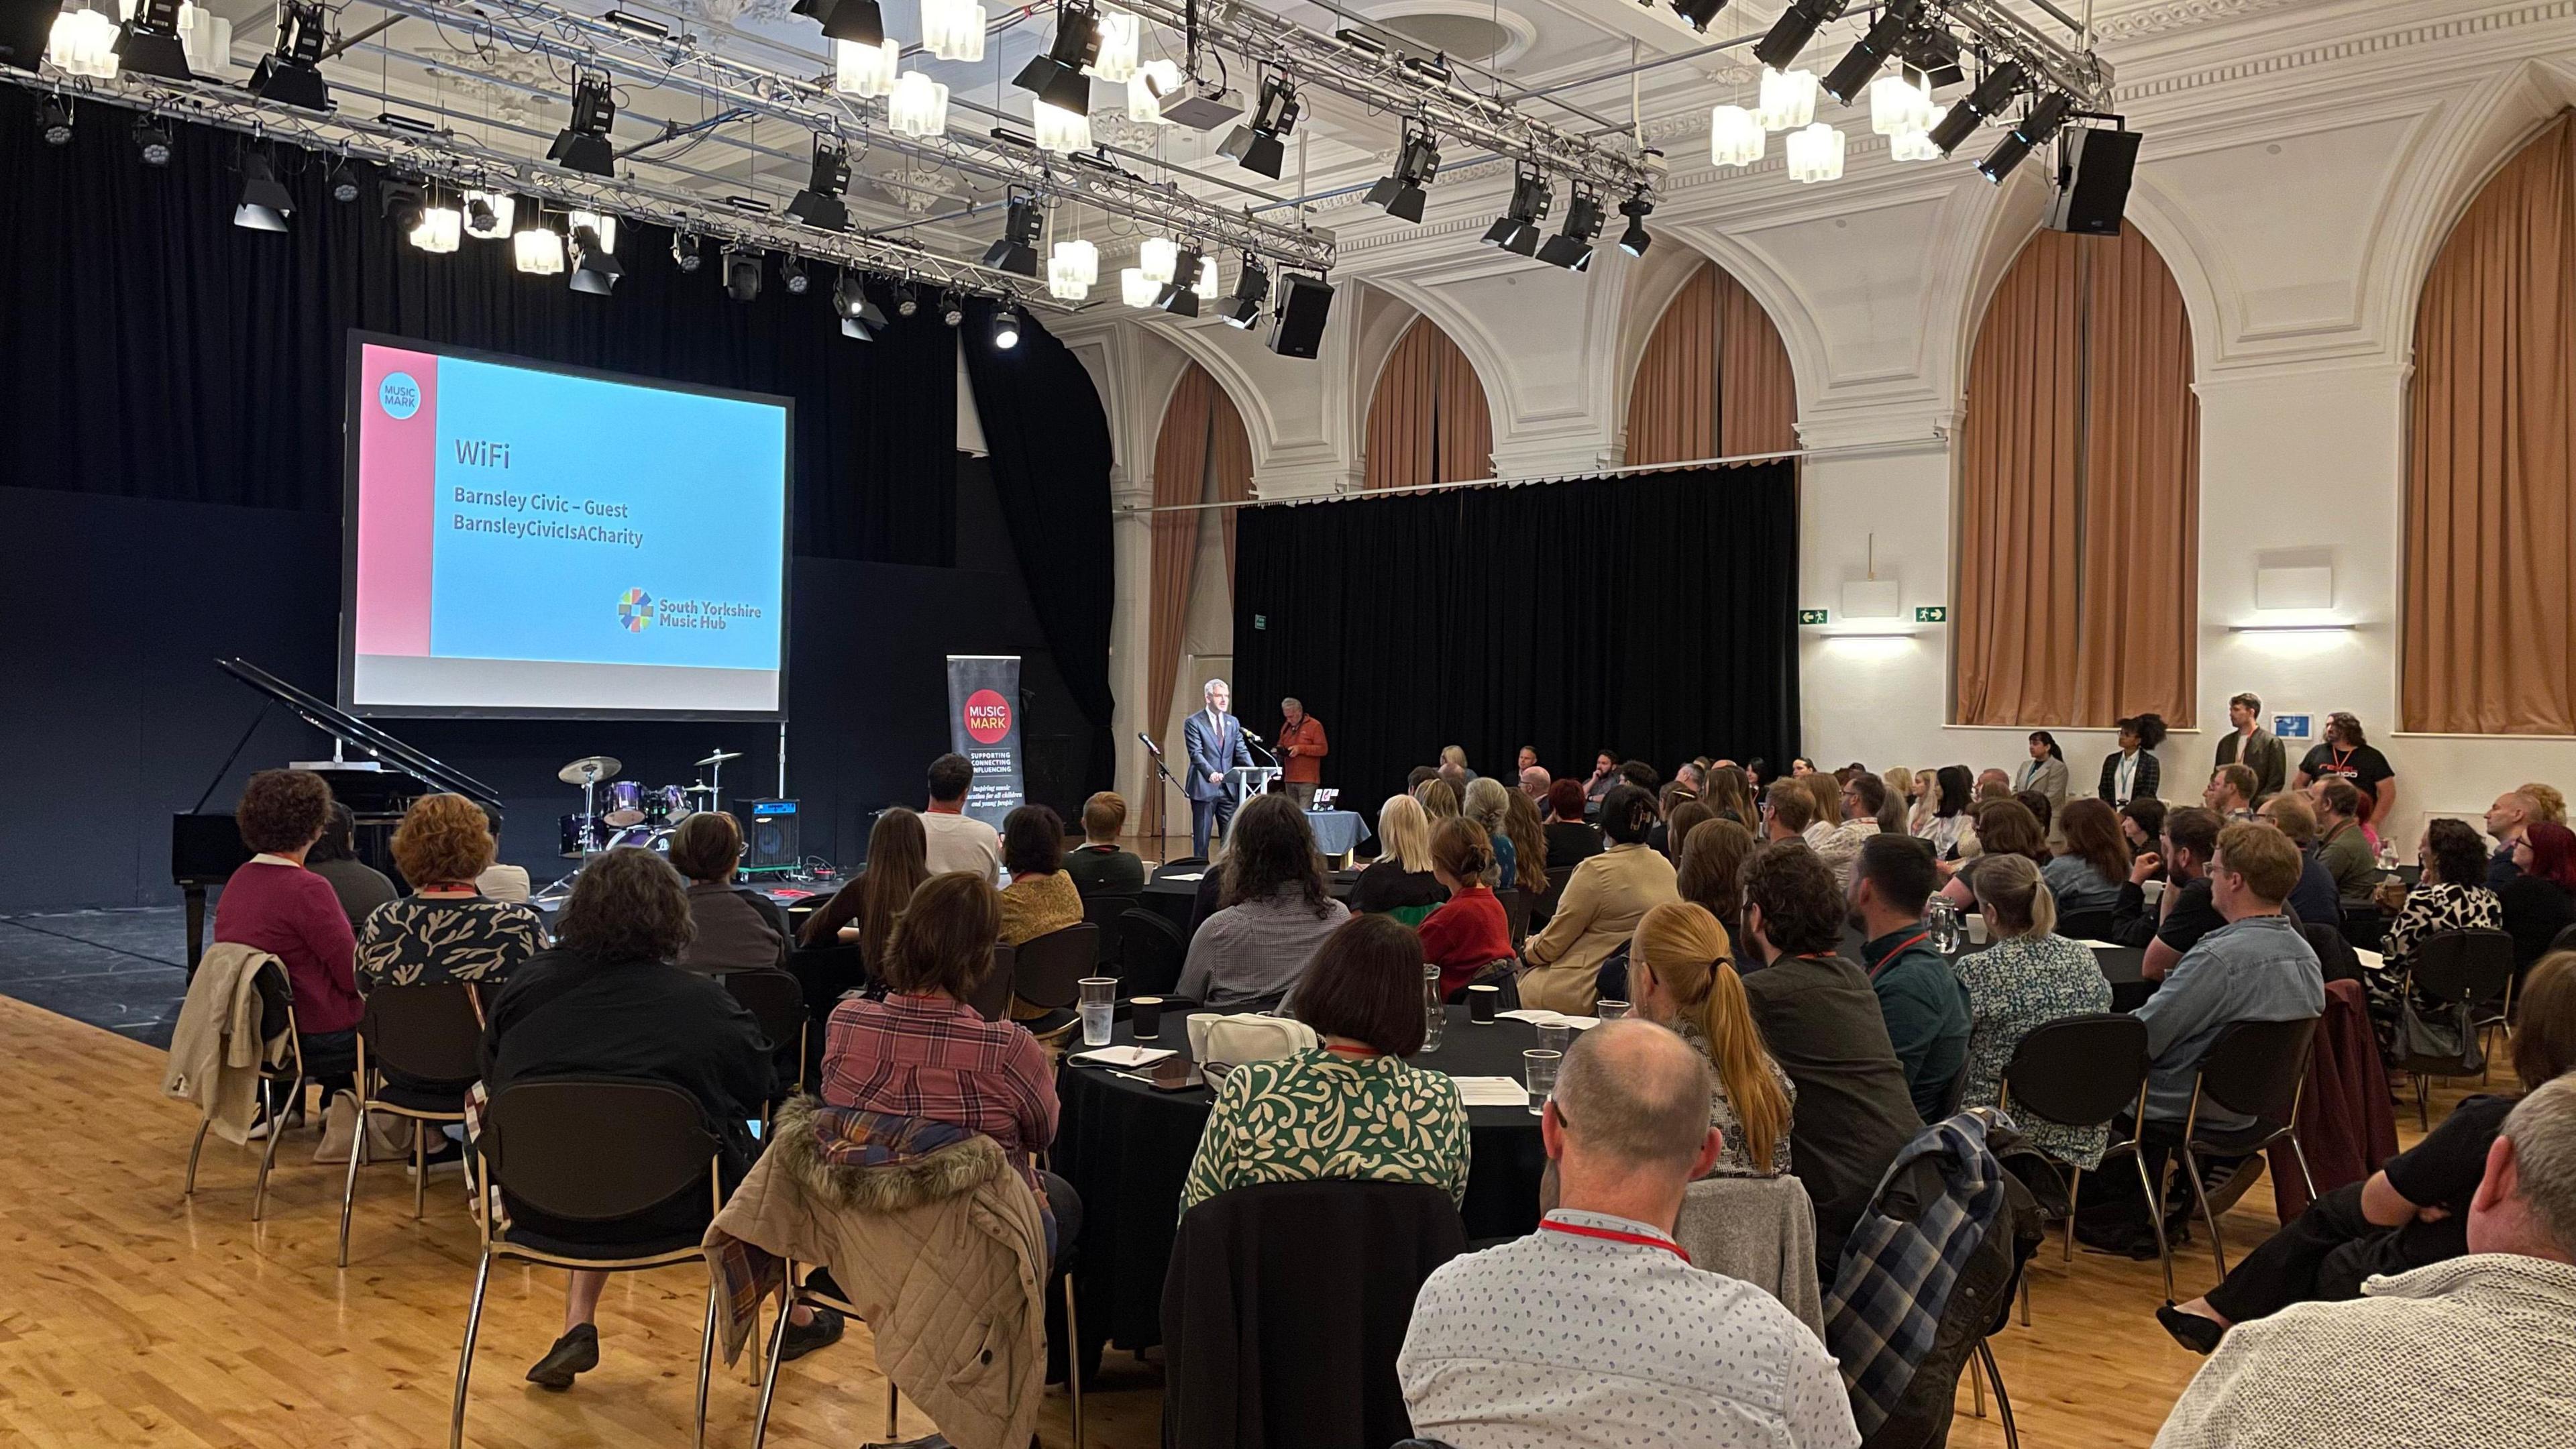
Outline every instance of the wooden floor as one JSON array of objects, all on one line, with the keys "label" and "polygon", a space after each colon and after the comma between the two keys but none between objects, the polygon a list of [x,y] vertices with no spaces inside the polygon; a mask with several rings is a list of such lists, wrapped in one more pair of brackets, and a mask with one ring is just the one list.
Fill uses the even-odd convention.
[{"label": "wooden floor", "polygon": [[[381,1449],[445,1444],[450,1390],[472,1279],[475,1237],[454,1174],[435,1177],[426,1220],[412,1220],[410,1183],[399,1166],[362,1169],[350,1269],[333,1266],[340,1170],[312,1165],[309,1132],[282,1142],[265,1224],[248,1221],[255,1153],[210,1140],[193,1203],[179,1197],[194,1111],[158,1096],[163,1054],[128,1039],[0,997],[0,1099],[12,1104],[0,1148],[0,1444],[49,1449],[125,1444],[280,1449],[361,1444]],[[560,1275],[515,1267],[495,1272],[478,1357],[467,1440],[485,1446],[686,1444],[705,1279],[689,1269],[620,1276],[601,1306],[603,1364],[566,1395],[538,1391],[521,1377],[560,1330]],[[2171,1343],[2151,1318],[2161,1294],[2157,1266],[2078,1252],[2070,1269],[2053,1241],[2034,1264],[2036,1327],[2014,1327],[1994,1342],[2026,1446],[2145,1446],[2199,1361]],[[884,1438],[884,1391],[863,1326],[783,1373],[770,1444],[845,1447]],[[1089,1443],[1109,1449],[1145,1449],[1159,1442],[1159,1370],[1113,1352],[1102,1389],[1086,1397]],[[717,1375],[710,1403],[710,1444],[747,1445],[756,1395],[739,1369]],[[2272,1227],[2269,1187],[2258,1185],[2228,1219],[2231,1245],[2251,1244]],[[1954,1444],[2001,1445],[1997,1421],[1973,1419],[1963,1381]],[[2202,1291],[2216,1276],[2205,1244],[2195,1244],[2178,1265],[2183,1297]],[[1066,1400],[1050,1391],[1040,1431],[1049,1448],[1071,1443]],[[899,1432],[909,1439],[932,1427],[907,1408]]]}]

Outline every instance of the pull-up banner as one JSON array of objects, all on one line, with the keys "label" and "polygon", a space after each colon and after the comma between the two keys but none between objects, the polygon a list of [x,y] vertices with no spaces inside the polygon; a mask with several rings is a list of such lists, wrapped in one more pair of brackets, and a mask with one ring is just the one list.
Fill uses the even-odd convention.
[{"label": "pull-up banner", "polygon": [[1020,721],[1017,708],[1021,661],[1020,656],[947,656],[953,750],[969,759],[975,774],[965,802],[964,813],[999,828],[1006,814],[1025,802]]}]

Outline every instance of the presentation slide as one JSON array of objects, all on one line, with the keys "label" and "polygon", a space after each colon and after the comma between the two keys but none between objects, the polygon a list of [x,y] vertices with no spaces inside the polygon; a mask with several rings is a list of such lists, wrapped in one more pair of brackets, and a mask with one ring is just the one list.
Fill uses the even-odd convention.
[{"label": "presentation slide", "polygon": [[790,401],[616,378],[426,345],[359,337],[352,344],[341,705],[355,713],[459,716],[776,718],[783,714]]}]

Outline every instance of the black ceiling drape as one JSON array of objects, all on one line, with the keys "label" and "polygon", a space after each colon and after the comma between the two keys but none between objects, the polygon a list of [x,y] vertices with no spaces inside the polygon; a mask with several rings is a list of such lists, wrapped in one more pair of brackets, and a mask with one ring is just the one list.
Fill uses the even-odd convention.
[{"label": "black ceiling drape", "polygon": [[182,125],[169,167],[144,167],[131,140],[134,112],[80,105],[70,146],[43,144],[26,94],[13,91],[0,111],[0,428],[0,477],[13,484],[127,496],[337,512],[340,495],[345,334],[353,327],[658,378],[784,394],[797,398],[795,549],[802,554],[938,566],[952,563],[955,449],[954,334],[925,309],[867,345],[843,339],[827,301],[834,274],[818,267],[810,293],[789,295],[773,262],[758,302],[740,305],[724,294],[712,245],[701,272],[680,273],[660,228],[621,227],[623,277],[612,297],[574,295],[562,278],[519,275],[506,242],[466,239],[458,253],[436,257],[410,246],[381,215],[374,168],[359,166],[363,197],[345,205],[328,199],[327,158],[281,148],[282,177],[299,204],[284,235],[234,227],[242,138]]},{"label": "black ceiling drape", "polygon": [[1784,760],[1798,752],[1797,487],[1793,463],[1246,509],[1241,517],[1234,639],[1237,709],[1259,731],[1277,723],[1276,700],[1293,694],[1327,727],[1332,749],[1323,774],[1366,814],[1447,743],[1463,744],[1479,772],[1506,773],[1520,744],[1534,744],[1553,773],[1588,773],[1596,749],[1647,760],[1663,773],[1696,754]]},{"label": "black ceiling drape", "polygon": [[1115,595],[1110,480],[1113,453],[1103,408],[1088,372],[1066,347],[1030,318],[1023,318],[1018,345],[1006,351],[991,345],[993,304],[979,299],[970,305],[964,357],[989,453],[990,469],[1020,568],[1065,686],[1089,727],[1075,752],[1084,794],[1113,787],[1115,767],[1112,733],[1114,701],[1109,681],[1109,648]]}]

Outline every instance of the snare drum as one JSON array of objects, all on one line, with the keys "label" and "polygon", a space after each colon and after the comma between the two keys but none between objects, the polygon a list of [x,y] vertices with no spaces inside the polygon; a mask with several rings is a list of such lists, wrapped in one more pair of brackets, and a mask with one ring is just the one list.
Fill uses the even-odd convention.
[{"label": "snare drum", "polygon": [[676,786],[651,787],[644,795],[642,801],[643,821],[648,824],[675,824],[691,812],[684,788]]},{"label": "snare drum", "polygon": [[600,817],[609,825],[624,828],[642,823],[645,819],[643,787],[638,782],[622,780],[607,784],[603,792],[607,807]]}]

